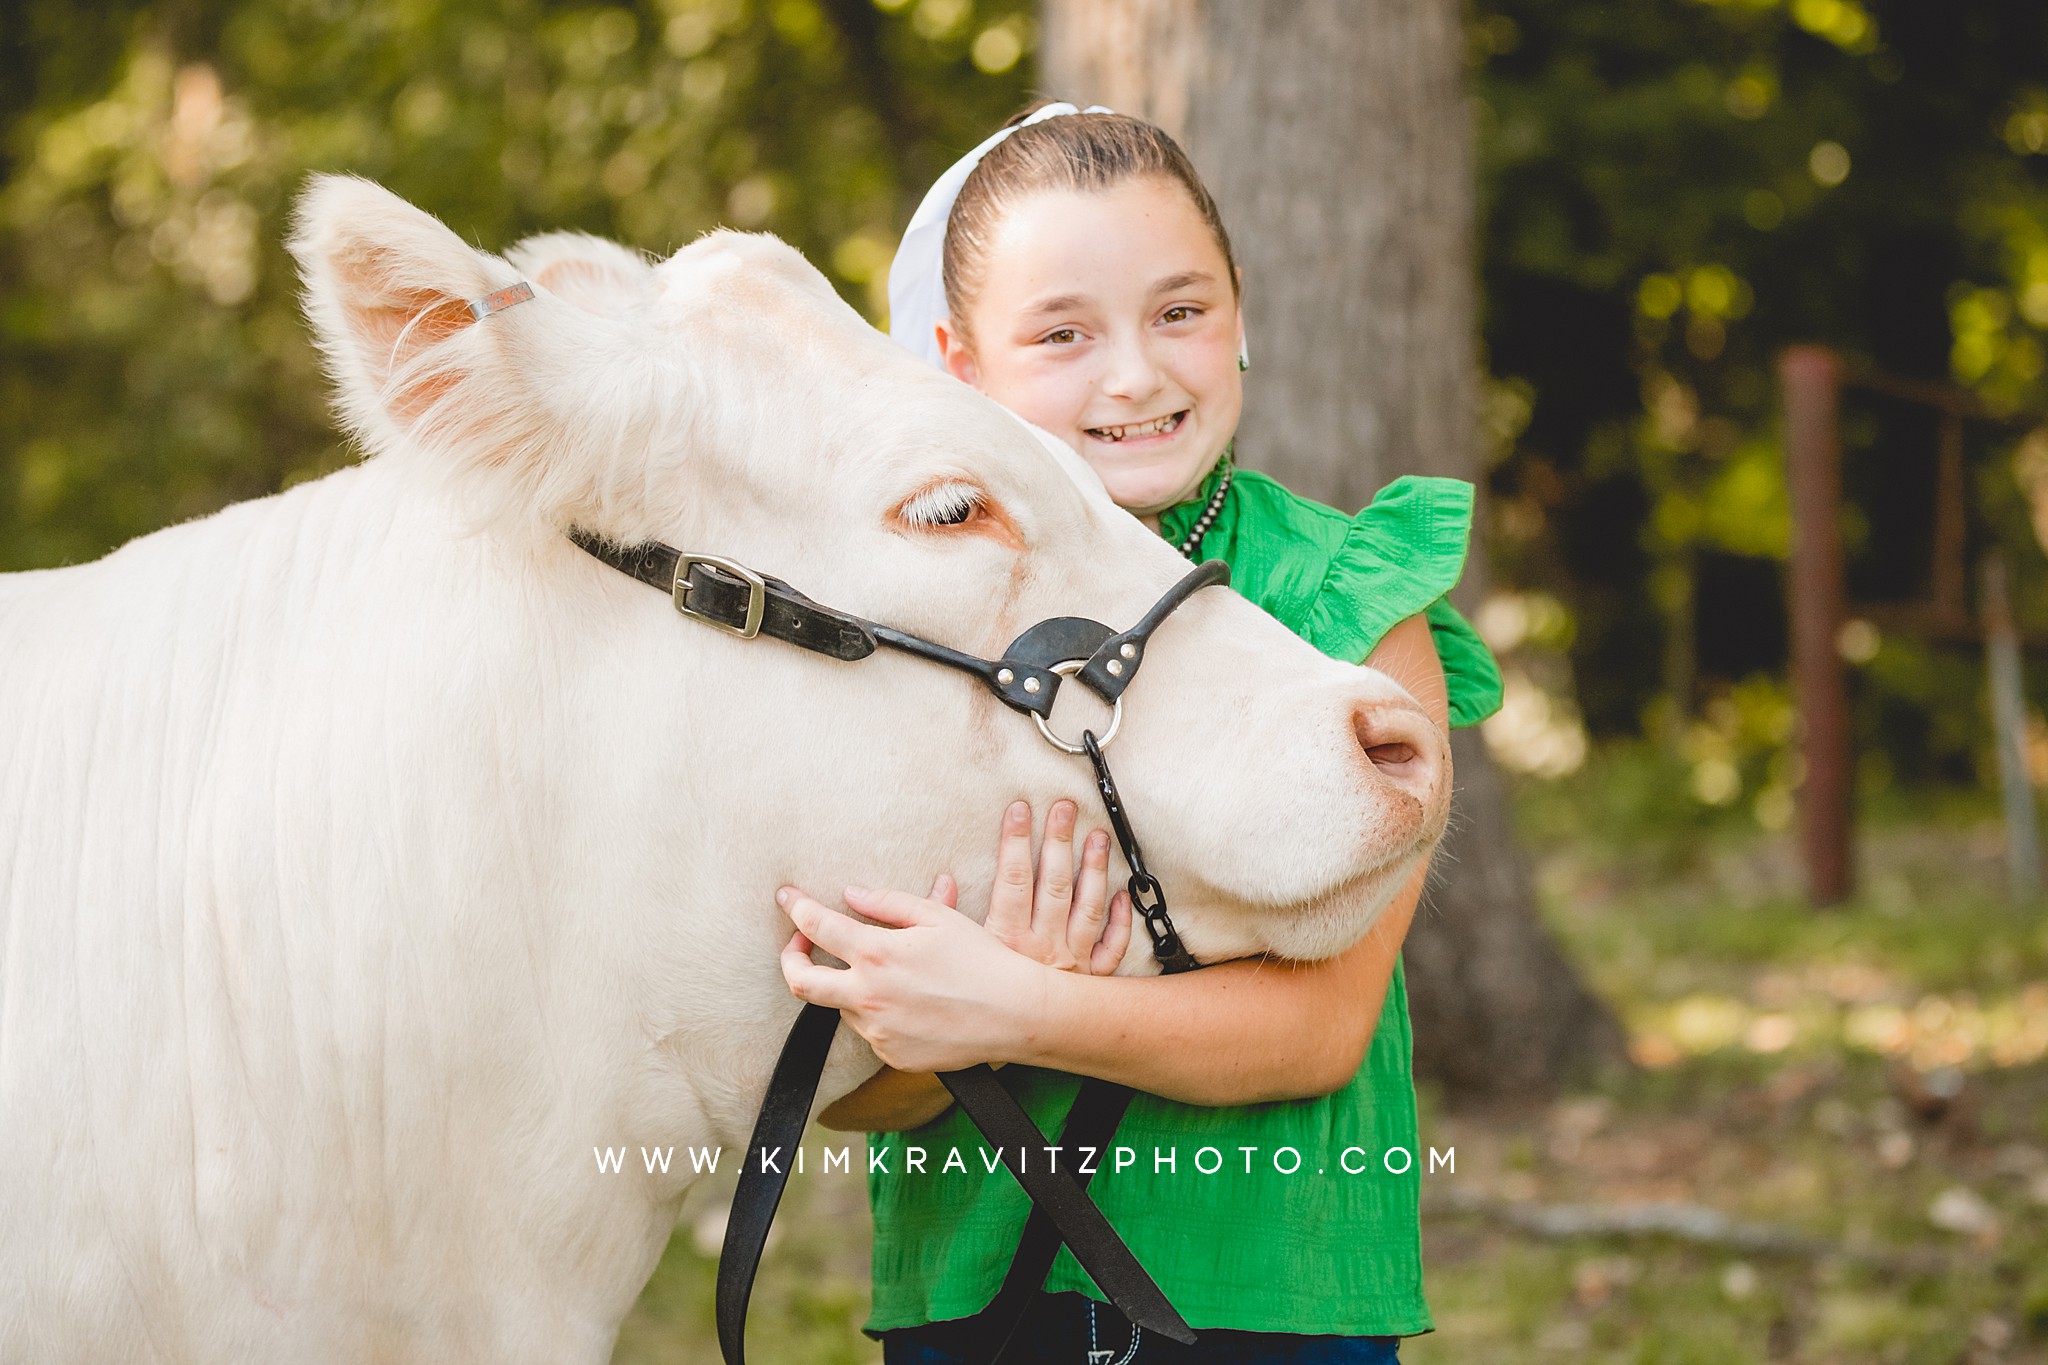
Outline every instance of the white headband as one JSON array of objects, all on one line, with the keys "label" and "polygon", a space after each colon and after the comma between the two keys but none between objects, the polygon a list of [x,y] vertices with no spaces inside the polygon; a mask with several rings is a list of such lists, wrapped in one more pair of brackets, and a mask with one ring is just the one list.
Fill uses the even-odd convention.
[{"label": "white headband", "polygon": [[1060,102],[1045,105],[1014,126],[1001,129],[965,155],[936,180],[916,210],[900,242],[889,272],[890,336],[923,359],[940,368],[945,366],[936,342],[935,325],[949,316],[943,281],[943,247],[949,215],[965,181],[985,155],[1019,128],[1059,115],[1114,112],[1100,105],[1081,110],[1071,103]]}]

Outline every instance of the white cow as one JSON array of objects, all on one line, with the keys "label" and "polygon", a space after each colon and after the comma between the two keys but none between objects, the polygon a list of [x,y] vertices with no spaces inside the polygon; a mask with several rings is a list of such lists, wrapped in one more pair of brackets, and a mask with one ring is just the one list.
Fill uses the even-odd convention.
[{"label": "white cow", "polygon": [[[734,556],[839,607],[990,657],[1035,620],[1071,613],[1129,626],[1187,566],[1112,502],[1076,457],[869,329],[795,252],[771,238],[716,232],[656,266],[599,240],[551,235],[494,258],[370,183],[324,177],[305,193],[294,247],[346,420],[371,457],[333,476],[145,537],[93,564],[0,579],[0,1359],[9,1362],[600,1362],[665,1244],[691,1173],[599,1175],[593,1146],[743,1144],[780,1040],[797,1009],[776,964],[790,927],[770,899],[776,885],[920,885],[953,868],[977,904],[992,874],[991,819],[1006,800],[1086,792],[1087,772],[968,678],[895,653],[852,664],[711,630],[565,540],[567,526]],[[1233,592],[1202,591],[1158,632],[1113,753],[1119,781],[1194,953],[1325,955],[1358,938],[1444,823],[1448,760],[1435,730],[1386,677],[1325,659]],[[843,1030],[820,1101],[862,1081],[876,1061]],[[478,321],[462,303],[525,278],[537,297]],[[1055,728],[1076,731],[1097,703],[1071,686]],[[1409,743],[1420,757],[1383,774],[1363,748]],[[975,503],[963,525],[925,525],[955,494]],[[1125,970],[1149,970],[1142,934]]]}]

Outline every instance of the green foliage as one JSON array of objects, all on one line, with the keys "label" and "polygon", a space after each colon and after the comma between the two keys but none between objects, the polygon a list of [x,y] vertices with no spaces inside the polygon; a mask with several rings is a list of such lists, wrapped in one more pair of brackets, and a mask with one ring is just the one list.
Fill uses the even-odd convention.
[{"label": "green foliage", "polygon": [[1533,783],[1523,800],[1523,823],[1537,847],[1551,847],[1568,842],[1678,875],[1706,867],[1725,842],[1750,838],[1759,830],[1783,831],[1792,820],[1791,702],[1783,684],[1759,675],[1714,696],[1694,717],[1681,718],[1654,704],[1649,711],[1653,739],[1614,739],[1594,750],[1586,763],[1550,782]]},{"label": "green foliage", "polygon": [[717,224],[774,231],[805,251],[858,306],[877,316],[894,236],[916,192],[1025,97],[1021,64],[1034,34],[1025,0],[647,0],[615,7],[522,0],[387,0],[362,7],[325,0],[238,0],[93,8],[26,0],[0,18],[0,111],[6,118],[0,189],[0,571],[82,560],[154,528],[327,471],[349,458],[333,431],[282,245],[291,199],[309,171],[348,171],[380,181],[488,249],[538,230],[581,228],[663,255]]},{"label": "green foliage", "polygon": [[[1487,347],[1498,387],[1517,396],[1498,454],[1494,547],[1508,582],[1557,594],[1572,606],[1580,626],[1573,656],[1587,722],[1597,735],[1655,731],[1649,698],[1688,715],[1746,675],[1779,672],[1784,660],[1782,568],[1789,535],[1774,365],[1781,347],[1810,340],[1839,348],[1853,366],[1967,386],[1996,411],[2048,408],[2042,362],[2048,307],[2048,95],[2037,56],[2048,42],[2048,9],[1986,0],[1931,7],[1898,0],[1696,0],[1629,8],[1532,0],[1479,0],[1471,27],[1480,97]],[[1863,602],[1905,602],[1928,591],[1935,428],[1926,409],[1851,391],[1845,415],[1852,593]],[[1967,655],[1886,634],[1881,662],[1859,681],[1860,732],[1904,779],[1970,778],[1988,744],[1979,671]],[[2014,462],[2018,431],[1982,423],[1971,429],[1973,548],[2007,546],[2023,619],[2048,628],[2048,573],[2022,505],[2038,502],[2040,460]]]}]

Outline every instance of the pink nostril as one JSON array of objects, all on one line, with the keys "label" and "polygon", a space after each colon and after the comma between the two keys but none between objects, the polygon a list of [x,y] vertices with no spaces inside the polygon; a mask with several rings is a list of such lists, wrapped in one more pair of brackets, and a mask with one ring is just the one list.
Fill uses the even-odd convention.
[{"label": "pink nostril", "polygon": [[1351,713],[1352,729],[1357,743],[1379,776],[1402,786],[1420,789],[1417,794],[1433,789],[1437,778],[1435,755],[1441,744],[1432,744],[1434,723],[1417,708],[1380,703],[1356,705]]},{"label": "pink nostril", "polygon": [[1366,755],[1377,767],[1401,767],[1413,762],[1418,756],[1413,747],[1401,742],[1367,745]]}]

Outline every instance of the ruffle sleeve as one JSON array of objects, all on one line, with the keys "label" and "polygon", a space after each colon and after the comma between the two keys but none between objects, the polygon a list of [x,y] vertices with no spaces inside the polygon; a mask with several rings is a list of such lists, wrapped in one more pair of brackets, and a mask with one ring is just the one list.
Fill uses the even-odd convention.
[{"label": "ruffle sleeve", "polygon": [[1445,598],[1463,572],[1470,536],[1474,497],[1473,485],[1457,479],[1405,476],[1390,483],[1352,519],[1310,603],[1301,635],[1327,655],[1361,663],[1394,624],[1417,614],[1425,615],[1447,679],[1450,723],[1455,727],[1477,724],[1499,708],[1502,698],[1501,676],[1493,657],[1473,628]]}]

